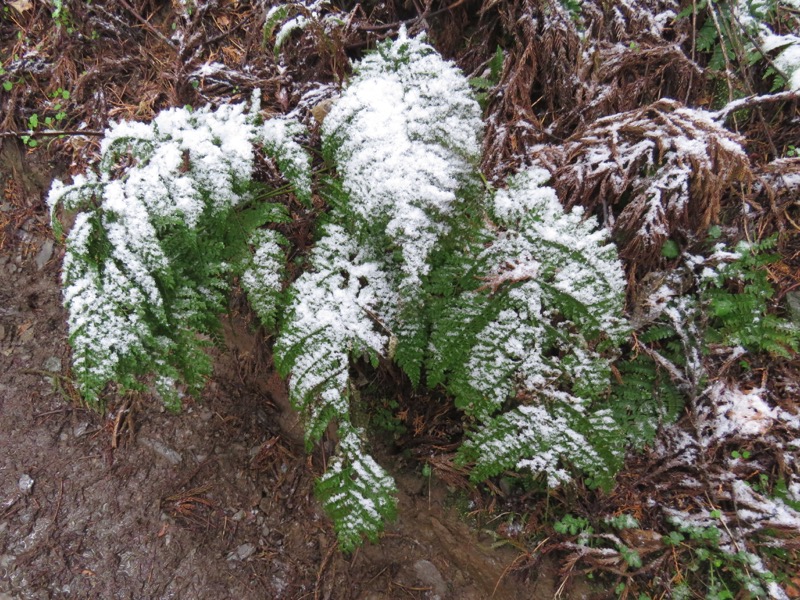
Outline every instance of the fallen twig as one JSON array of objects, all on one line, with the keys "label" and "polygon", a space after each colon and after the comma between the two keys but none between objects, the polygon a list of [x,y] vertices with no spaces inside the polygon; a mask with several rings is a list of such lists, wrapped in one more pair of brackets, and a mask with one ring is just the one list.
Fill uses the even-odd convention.
[{"label": "fallen twig", "polygon": [[49,130],[39,131],[28,130],[20,132],[10,131],[6,131],[0,132],[0,137],[14,137],[18,138],[27,137],[45,137],[68,136],[80,136],[101,137],[106,135],[106,132],[102,131],[84,130]]},{"label": "fallen twig", "polygon": [[763,104],[792,101],[800,100],[800,92],[794,91],[785,91],[780,93],[764,95],[755,95],[731,101],[721,109],[711,113],[711,117],[715,120],[720,121],[724,121],[731,112],[740,110]]}]

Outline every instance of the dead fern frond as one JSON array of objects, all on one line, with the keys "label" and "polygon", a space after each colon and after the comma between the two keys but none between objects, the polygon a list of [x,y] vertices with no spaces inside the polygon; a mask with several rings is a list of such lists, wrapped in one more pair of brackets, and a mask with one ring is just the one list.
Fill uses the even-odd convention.
[{"label": "dead fern frond", "polygon": [[741,138],[716,124],[705,111],[686,108],[674,100],[662,99],[645,108],[603,118],[568,139],[563,146],[538,148],[532,155],[550,169],[560,198],[570,207],[580,205],[591,211],[599,213],[615,235],[624,258],[643,264],[651,263],[658,258],[660,249],[666,239],[676,234],[701,235],[718,217],[722,200],[736,184],[749,182],[752,178],[749,161],[741,145]]},{"label": "dead fern frond", "polygon": [[639,45],[644,41],[664,41],[682,43],[688,39],[691,34],[689,19],[677,20],[676,16],[681,10],[680,2],[676,0],[622,0],[615,2],[590,1],[582,3],[581,9],[591,37],[606,42],[627,44],[632,41]]},{"label": "dead fern frond", "polygon": [[498,88],[503,91],[490,102],[484,164],[486,172],[495,174],[511,165],[519,165],[525,149],[546,139],[544,132],[545,122],[553,120],[554,115],[568,107],[585,104],[584,85],[577,76],[583,50],[580,33],[575,22],[561,3],[555,0],[529,0],[501,2],[486,0],[482,9],[484,13],[498,11],[503,30],[514,41],[507,49],[508,55]]},{"label": "dead fern frond", "polygon": [[576,111],[572,123],[559,123],[559,130],[570,133],[575,130],[574,124],[590,122],[595,119],[645,106],[662,98],[676,98],[694,105],[695,97],[703,93],[703,71],[675,44],[668,44],[663,41],[651,43],[644,41],[630,45],[620,44],[600,44],[594,48],[594,60],[586,67],[593,71],[585,74],[585,79],[592,82],[592,99],[580,112]]}]

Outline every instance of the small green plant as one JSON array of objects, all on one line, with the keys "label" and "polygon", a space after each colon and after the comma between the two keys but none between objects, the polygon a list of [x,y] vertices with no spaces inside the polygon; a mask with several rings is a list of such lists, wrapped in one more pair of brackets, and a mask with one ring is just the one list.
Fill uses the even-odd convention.
[{"label": "small green plant", "polygon": [[494,54],[488,63],[487,68],[481,76],[470,78],[469,83],[475,91],[475,97],[482,109],[486,109],[488,102],[490,90],[497,86],[499,82],[503,67],[505,55],[501,47],[498,46]]},{"label": "small green plant", "polygon": [[393,435],[400,435],[407,431],[402,419],[398,416],[399,404],[396,399],[384,399],[375,407],[370,419],[371,424],[382,431],[386,432]]},{"label": "small green plant", "polygon": [[590,535],[594,533],[594,529],[590,526],[588,519],[581,517],[576,517],[570,514],[567,514],[561,519],[553,523],[553,527],[556,532],[561,534],[574,536],[583,534]]},{"label": "small green plant", "polygon": [[[3,81],[2,85],[3,89],[7,92],[9,92],[13,89],[14,85],[13,81],[6,79],[8,80]],[[0,77],[1,77],[7,74],[6,70],[4,68],[0,67]]]},{"label": "small green plant", "polygon": [[51,17],[58,27],[63,28],[66,32],[71,34],[73,32],[74,28],[71,15],[67,6],[65,0],[51,0],[52,6]]},{"label": "small green plant", "polygon": [[740,242],[735,249],[735,260],[719,266],[717,276],[706,278],[702,296],[704,302],[708,307],[710,321],[706,331],[706,338],[709,343],[722,344],[732,347],[741,346],[753,352],[765,352],[776,356],[788,357],[797,352],[800,344],[800,330],[790,321],[782,318],[770,311],[769,301],[774,296],[774,289],[769,280],[768,266],[778,260],[778,256],[769,252],[777,244],[777,237],[773,236],[756,243]]},{"label": "small green plant", "polygon": [[[763,0],[731,3],[717,0],[700,0],[689,5],[678,14],[678,19],[691,17],[698,24],[695,39],[695,50],[708,55],[708,70],[727,83],[718,87],[720,91],[727,90],[727,102],[752,92],[752,82],[743,77],[753,68],[760,68],[764,79],[772,79],[772,91],[787,87],[795,90],[800,87],[800,63],[797,59],[797,49],[800,45],[800,38],[792,34],[779,35],[780,30],[789,31],[796,30],[798,21],[796,9],[791,2],[783,0]],[[771,58],[767,55],[771,52],[776,55]]]},{"label": "small green plant", "polygon": [[716,600],[732,600],[743,590],[747,590],[751,597],[762,598],[784,597],[781,594],[777,595],[776,576],[763,566],[762,560],[750,552],[732,547],[723,547],[720,542],[722,533],[716,525],[698,526],[678,523],[676,529],[661,539],[666,545],[674,547],[681,555],[680,564],[684,570],[682,578],[686,580],[672,589],[673,596],[683,597],[684,590],[689,589],[702,594],[704,598]]}]

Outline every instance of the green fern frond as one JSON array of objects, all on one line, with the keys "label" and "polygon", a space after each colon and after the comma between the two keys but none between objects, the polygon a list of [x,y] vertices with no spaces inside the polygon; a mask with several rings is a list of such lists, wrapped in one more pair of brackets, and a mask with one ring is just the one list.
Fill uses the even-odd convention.
[{"label": "green fern frond", "polygon": [[265,122],[258,133],[258,139],[263,145],[265,153],[276,162],[280,171],[291,184],[298,199],[307,207],[311,207],[311,161],[309,155],[295,139],[305,133],[305,128],[300,124],[290,119],[276,118]]},{"label": "green fern frond", "polygon": [[[660,369],[650,357],[641,352],[634,357],[616,362],[618,379],[611,388],[610,405],[614,413],[616,422],[620,423],[630,445],[635,448],[641,448],[652,442],[660,427],[674,422],[680,416],[685,404],[685,398],[663,369]],[[643,336],[638,336],[641,344]]]},{"label": "green fern frond", "polygon": [[[464,461],[475,462],[473,476],[477,481],[511,468],[526,468],[546,473],[552,486],[571,478],[562,465],[569,464],[591,475],[598,484],[610,481],[622,447],[619,425],[613,421],[613,412],[591,409],[592,401],[600,399],[610,385],[610,363],[628,330],[622,316],[624,277],[614,249],[592,219],[584,220],[580,211],[565,214],[552,189],[543,185],[549,176],[543,170],[531,169],[512,180],[507,191],[496,192],[493,214],[498,227],[493,242],[476,258],[485,273],[469,290],[449,302],[432,335],[431,365],[432,381],[444,381],[458,406],[484,424],[470,436],[461,455]],[[491,416],[515,398],[525,404],[498,416]],[[613,432],[608,446],[599,435],[609,427]],[[594,448],[588,434],[593,430],[599,447]]]},{"label": "green fern frond", "polygon": [[396,304],[392,283],[367,248],[360,248],[356,241],[340,226],[331,224],[323,229],[324,235],[313,250],[311,258],[312,270],[303,274],[293,285],[293,299],[275,347],[276,364],[281,373],[290,373],[290,396],[295,407],[303,411],[308,420],[306,435],[309,443],[317,440],[333,416],[341,422],[349,418],[348,388],[350,359],[365,356],[385,355],[388,339],[388,325],[392,323]]},{"label": "green fern frond", "polygon": [[754,244],[740,243],[735,250],[736,259],[719,267],[716,277],[705,278],[702,293],[703,301],[707,304],[711,322],[707,330],[707,338],[709,342],[743,347],[751,351],[760,351],[788,358],[800,349],[800,329],[793,323],[770,312],[769,302],[775,293],[768,277],[767,266],[778,260],[778,256],[768,252],[778,242],[775,235]]},{"label": "green fern frond", "polygon": [[474,284],[472,291],[461,296],[446,309],[452,314],[440,321],[432,336],[434,381],[449,379],[448,386],[455,395],[457,405],[482,418],[496,411],[517,390],[528,393],[564,384],[578,394],[593,397],[608,387],[609,359],[613,355],[604,356],[608,340],[612,349],[624,336],[627,329],[621,317],[624,285],[622,271],[613,248],[592,220],[583,221],[579,212],[565,214],[552,189],[541,185],[548,175],[540,170],[530,170],[512,181],[508,191],[497,192],[495,203],[495,218],[504,228],[477,261],[484,266],[483,285]]},{"label": "green fern frond", "polygon": [[394,260],[402,275],[401,304],[407,303],[412,310],[431,270],[430,258],[439,241],[448,231],[452,214],[464,189],[477,187],[476,168],[480,160],[481,112],[466,79],[455,66],[443,60],[432,47],[418,39],[410,38],[401,30],[399,40],[382,44],[356,66],[356,76],[328,114],[323,125],[323,153],[333,161],[349,199],[347,210],[357,228],[377,236],[385,236],[395,252]]},{"label": "green fern frond", "polygon": [[81,392],[91,404],[99,404],[102,391],[111,380],[130,389],[153,389],[172,409],[180,406],[180,388],[192,393],[199,390],[212,369],[204,350],[210,342],[221,340],[219,316],[226,308],[230,274],[238,269],[248,250],[247,243],[255,227],[286,218],[277,205],[247,205],[254,200],[253,145],[263,135],[256,125],[257,95],[249,112],[243,104],[194,110],[172,109],[160,113],[152,123],[121,123],[113,125],[102,142],[99,172],[76,177],[70,186],[55,181],[47,198],[54,218],[59,208],[79,212],[67,239],[63,275],[74,371]]},{"label": "green fern frond", "polygon": [[256,248],[242,275],[241,282],[247,294],[249,302],[264,326],[270,329],[274,328],[279,312],[283,304],[282,300],[283,280],[285,276],[285,248],[288,244],[288,240],[280,234],[271,230],[257,230],[251,237],[250,243]]},{"label": "green fern frond", "polygon": [[549,487],[556,487],[573,479],[576,469],[592,477],[598,485],[608,486],[619,465],[624,446],[620,441],[619,428],[606,410],[588,417],[574,407],[574,398],[566,402],[555,402],[547,405],[521,406],[494,418],[488,419],[480,429],[470,433],[459,451],[458,459],[461,464],[475,463],[470,476],[476,482],[499,474],[508,469],[525,470],[545,474]]},{"label": "green fern frond", "polygon": [[339,428],[339,445],[326,470],[316,484],[316,494],[334,523],[341,549],[345,552],[350,552],[360,545],[364,536],[375,542],[386,521],[395,519],[396,513],[396,487],[393,480],[363,449],[361,440],[364,434],[348,423],[342,423]]}]

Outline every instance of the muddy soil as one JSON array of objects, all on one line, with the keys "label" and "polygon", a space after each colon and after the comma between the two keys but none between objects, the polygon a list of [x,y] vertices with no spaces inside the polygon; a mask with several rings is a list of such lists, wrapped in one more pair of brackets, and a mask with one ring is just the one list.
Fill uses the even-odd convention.
[{"label": "muddy soil", "polygon": [[[181,414],[171,414],[147,398],[117,398],[104,416],[83,407],[69,384],[69,351],[58,280],[62,249],[51,237],[43,197],[50,178],[47,165],[25,165],[14,161],[0,163],[4,196],[0,209],[4,226],[0,258],[0,598],[191,598],[195,599],[330,598],[551,599],[562,583],[555,564],[545,557],[535,575],[524,579],[508,569],[520,553],[509,546],[492,549],[492,536],[479,536],[453,507],[453,492],[434,478],[430,482],[399,457],[383,456],[383,462],[397,478],[400,489],[399,515],[378,544],[367,544],[349,557],[338,552],[332,527],[313,496],[313,480],[323,459],[324,446],[309,457],[303,450],[296,416],[287,407],[285,386],[271,370],[254,333],[233,318],[229,327],[229,349],[216,351],[216,373],[202,397],[188,402]],[[590,597],[588,588],[573,584],[561,597]]]}]

